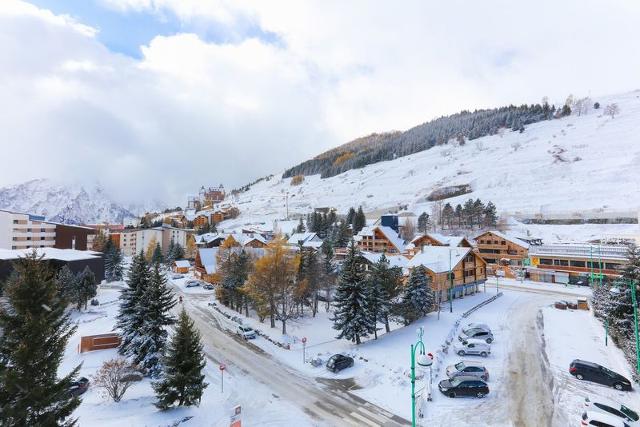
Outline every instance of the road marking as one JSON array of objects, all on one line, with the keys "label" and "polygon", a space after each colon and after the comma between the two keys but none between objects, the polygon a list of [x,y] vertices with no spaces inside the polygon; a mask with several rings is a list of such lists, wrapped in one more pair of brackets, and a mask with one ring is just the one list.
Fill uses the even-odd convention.
[{"label": "road marking", "polygon": [[378,424],[368,419],[356,412],[351,412],[350,415],[351,416],[360,420],[369,425],[373,427],[380,427],[380,424]]},{"label": "road marking", "polygon": [[370,418],[376,419],[378,421],[383,423],[383,424],[389,420],[383,416],[372,412],[363,407],[359,407],[358,410],[359,411],[366,415]]}]

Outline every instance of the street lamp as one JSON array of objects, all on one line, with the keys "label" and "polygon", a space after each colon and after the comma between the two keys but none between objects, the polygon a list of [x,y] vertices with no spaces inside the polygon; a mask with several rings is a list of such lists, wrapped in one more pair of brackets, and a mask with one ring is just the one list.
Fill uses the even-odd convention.
[{"label": "street lamp", "polygon": [[[417,331],[418,335],[418,339],[415,345],[411,344],[411,381],[412,427],[416,427],[415,400],[415,365],[417,361],[419,366],[426,367],[431,366],[432,362],[430,358],[426,354],[425,346],[422,340],[425,328],[421,327]],[[420,353],[416,356],[416,350]]]}]

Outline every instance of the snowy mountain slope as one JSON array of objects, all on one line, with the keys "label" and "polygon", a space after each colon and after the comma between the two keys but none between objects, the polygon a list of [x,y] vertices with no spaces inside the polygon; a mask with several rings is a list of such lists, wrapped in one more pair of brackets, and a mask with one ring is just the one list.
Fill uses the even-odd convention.
[{"label": "snowy mountain slope", "polygon": [[[405,205],[414,213],[431,210],[426,198],[432,191],[454,185],[470,185],[472,193],[448,199],[452,203],[460,203],[470,197],[493,201],[500,212],[515,214],[571,214],[579,212],[600,212],[636,216],[640,203],[640,145],[636,143],[640,137],[640,90],[620,95],[595,99],[602,107],[579,117],[575,114],[568,117],[529,125],[523,133],[506,130],[499,134],[470,141],[460,147],[449,144],[390,161],[381,162],[324,179],[317,175],[305,177],[304,182],[297,186],[290,186],[291,179],[280,179],[280,174],[251,186],[249,190],[235,196],[242,216],[223,225],[227,227],[253,223],[265,223],[285,217],[287,197],[290,214],[306,214],[316,207],[331,206],[344,213],[350,206],[362,205],[366,212],[381,212]],[[603,115],[604,106],[614,102],[620,107],[620,114],[613,118]]]},{"label": "snowy mountain slope", "polygon": [[94,223],[106,221],[112,223],[121,223],[125,219],[135,217],[134,213],[113,201],[98,184],[92,187],[63,184],[44,179],[37,179],[20,184],[3,188],[0,188],[0,209],[5,209],[22,212],[44,215],[48,220],[73,224]]}]

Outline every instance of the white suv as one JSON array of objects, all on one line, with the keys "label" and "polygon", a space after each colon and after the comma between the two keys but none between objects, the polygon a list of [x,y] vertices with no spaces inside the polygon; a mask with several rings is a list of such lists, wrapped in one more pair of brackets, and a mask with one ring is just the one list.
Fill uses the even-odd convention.
[{"label": "white suv", "polygon": [[255,330],[247,326],[239,325],[238,325],[236,331],[236,333],[246,340],[251,339],[255,339],[257,335]]},{"label": "white suv", "polygon": [[490,354],[491,346],[483,340],[473,339],[469,339],[458,343],[454,344],[454,349],[456,353],[460,356],[471,355],[479,355],[483,357],[487,357]]}]

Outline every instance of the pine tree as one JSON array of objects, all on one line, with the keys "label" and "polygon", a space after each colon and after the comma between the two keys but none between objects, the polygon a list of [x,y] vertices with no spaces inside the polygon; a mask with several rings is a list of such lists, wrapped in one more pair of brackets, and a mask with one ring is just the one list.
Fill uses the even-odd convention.
[{"label": "pine tree", "polygon": [[78,310],[80,310],[83,304],[86,311],[88,300],[96,296],[97,294],[97,287],[95,275],[87,265],[85,269],[76,276],[75,285],[75,300]]},{"label": "pine tree", "polygon": [[117,281],[121,281],[123,277],[123,258],[122,253],[118,247],[112,246],[107,252],[106,250],[104,255],[105,259],[105,279],[109,282]]},{"label": "pine tree", "polygon": [[464,204],[463,209],[463,215],[465,219],[466,226],[470,228],[474,228],[474,202],[472,199],[468,199]]},{"label": "pine tree", "polygon": [[354,217],[352,225],[354,235],[358,234],[366,225],[366,218],[362,208],[362,206],[360,206],[357,211]]},{"label": "pine tree", "polygon": [[163,362],[162,375],[160,381],[152,384],[157,398],[156,406],[164,411],[174,405],[183,406],[199,405],[204,389],[209,385],[204,380],[203,370],[205,366],[205,359],[199,333],[184,309],[180,313],[175,332],[168,346]]},{"label": "pine tree", "polygon": [[473,207],[473,215],[475,219],[475,223],[479,225],[483,224],[482,223],[485,209],[485,207],[481,200],[479,198],[474,202]]},{"label": "pine tree", "polygon": [[66,303],[59,295],[53,271],[47,262],[42,261],[35,251],[14,263],[15,272],[7,281],[3,295],[7,300],[0,308],[0,381],[0,426],[72,426],[76,421],[70,418],[73,412],[80,405],[80,399],[69,395],[68,390],[80,367],[76,367],[62,378],[58,378],[60,364],[63,358],[66,346],[75,329],[70,322],[69,314],[65,313]]},{"label": "pine tree", "polygon": [[426,234],[428,232],[429,224],[429,215],[425,212],[423,212],[418,218],[418,232],[422,234]]},{"label": "pine tree", "polygon": [[462,228],[463,216],[463,209],[461,204],[457,204],[455,208],[455,216],[459,228]]},{"label": "pine tree", "polygon": [[448,228],[451,228],[454,215],[454,210],[451,204],[450,203],[446,203],[442,211],[441,225],[447,224]]},{"label": "pine tree", "polygon": [[431,288],[431,281],[424,266],[420,265],[411,270],[407,285],[402,296],[401,309],[401,315],[406,326],[419,318],[426,316],[432,310],[435,303],[435,299],[433,291]]},{"label": "pine tree", "polygon": [[167,251],[164,262],[166,266],[170,268],[173,264],[173,262],[177,259],[175,255],[175,243],[173,239],[172,238],[167,249]]},{"label": "pine tree", "polygon": [[295,232],[298,233],[304,233],[306,230],[302,217],[301,219],[300,217],[298,226],[296,228]]},{"label": "pine tree", "polygon": [[[367,281],[368,289],[367,296],[368,304],[368,308],[375,323],[376,321],[384,322],[387,333],[389,330],[388,316],[391,310],[392,298],[390,291],[389,281],[391,277],[390,273],[389,262],[384,253],[383,253],[378,261],[373,267],[372,271]],[[374,328],[374,338],[377,339],[377,329]]]},{"label": "pine tree", "polygon": [[164,262],[164,258],[163,254],[162,249],[159,242],[157,242],[153,251],[151,262],[151,263],[155,265],[159,265],[163,263]]},{"label": "pine tree", "polygon": [[352,207],[350,207],[346,217],[346,223],[349,224],[353,224],[354,218],[356,214],[356,212],[354,208]]},{"label": "pine tree", "polygon": [[76,277],[66,264],[56,273],[56,284],[58,289],[59,295],[66,303],[75,302],[74,295],[76,287],[75,280],[76,282]]},{"label": "pine tree", "polygon": [[493,202],[489,201],[484,209],[484,222],[485,226],[491,227],[495,227],[497,224],[497,215],[496,208]]},{"label": "pine tree", "polygon": [[167,333],[166,327],[175,323],[175,319],[170,315],[170,311],[176,304],[173,293],[166,285],[166,279],[159,269],[159,265],[155,263],[148,286],[146,286],[139,305],[140,315],[143,321],[138,335],[132,343],[135,355],[134,362],[147,370],[150,376],[156,377],[161,369],[160,360],[165,348]]},{"label": "pine tree", "polygon": [[185,256],[185,250],[179,243],[175,243],[174,247],[173,258],[175,260],[183,259]]},{"label": "pine tree", "polygon": [[335,310],[333,320],[333,328],[339,331],[338,339],[346,338],[357,344],[361,344],[361,339],[367,336],[375,331],[375,322],[369,310],[367,288],[359,253],[352,239],[338,283],[334,302]]},{"label": "pine tree", "polygon": [[119,350],[120,354],[129,356],[134,354],[133,342],[137,342],[143,322],[142,314],[140,308],[143,297],[150,280],[150,270],[144,255],[141,251],[139,255],[134,256],[129,271],[127,281],[127,287],[121,292],[119,312],[117,319],[116,328],[121,330],[122,341]]}]

